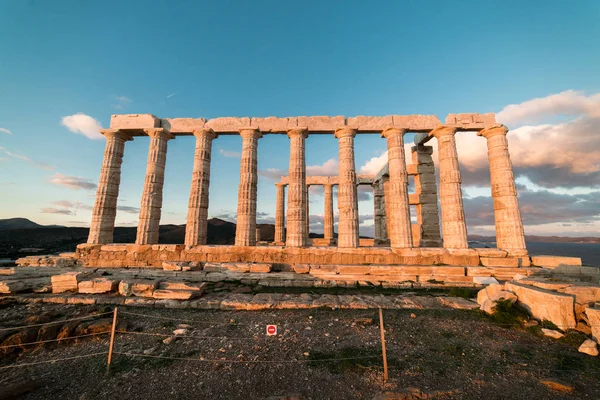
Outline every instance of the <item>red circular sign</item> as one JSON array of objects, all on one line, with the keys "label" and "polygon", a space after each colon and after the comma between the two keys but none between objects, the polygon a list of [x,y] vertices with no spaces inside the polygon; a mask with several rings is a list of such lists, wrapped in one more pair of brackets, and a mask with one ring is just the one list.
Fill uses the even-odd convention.
[{"label": "red circular sign", "polygon": [[270,335],[275,335],[277,331],[277,329],[276,325],[267,325],[267,334]]}]

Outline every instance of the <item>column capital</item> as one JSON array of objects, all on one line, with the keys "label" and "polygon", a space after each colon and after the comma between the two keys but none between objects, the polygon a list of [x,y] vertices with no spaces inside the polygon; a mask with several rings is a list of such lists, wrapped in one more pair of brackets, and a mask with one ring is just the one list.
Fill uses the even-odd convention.
[{"label": "column capital", "polygon": [[102,129],[101,128],[100,133],[107,138],[119,138],[125,140],[123,141],[128,141],[133,140],[133,137],[129,134],[121,130],[117,129]]},{"label": "column capital", "polygon": [[198,129],[193,131],[193,135],[197,138],[200,138],[205,137],[210,139],[214,139],[218,137],[218,133],[217,135],[211,128],[201,128],[203,129]]},{"label": "column capital", "polygon": [[350,127],[340,127],[335,130],[334,137],[340,139],[338,138],[347,137],[355,137],[357,130]]},{"label": "column capital", "polygon": [[244,139],[246,137],[251,138],[255,138],[257,139],[262,138],[262,133],[258,128],[250,127],[246,127],[244,128],[240,128],[239,131],[240,137],[241,135]]},{"label": "column capital", "polygon": [[303,138],[307,138],[308,136],[308,129],[304,127],[296,127],[298,128],[293,128],[288,130],[287,132],[287,136],[290,138],[296,136],[302,136]]},{"label": "column capital", "polygon": [[478,136],[482,136],[488,139],[494,136],[501,135],[505,135],[508,133],[509,129],[504,125],[499,124],[497,125],[493,125],[482,130],[477,133]]},{"label": "column capital", "polygon": [[321,186],[323,186],[325,190],[332,190],[334,185],[335,184],[330,183],[326,183]]},{"label": "column capital", "polygon": [[448,136],[453,135],[457,132],[457,127],[449,126],[442,125],[442,126],[437,127],[430,132],[429,135],[438,138],[442,136]]},{"label": "column capital", "polygon": [[162,137],[167,139],[168,140],[176,138],[169,132],[164,128],[145,128],[144,131],[149,137],[154,138]]},{"label": "column capital", "polygon": [[388,127],[382,131],[381,136],[382,137],[386,138],[391,137],[398,135],[403,135],[405,134],[407,130],[405,129],[394,127]]},{"label": "column capital", "polygon": [[287,185],[287,184],[279,182],[277,182],[276,184],[275,182],[275,186],[279,188],[284,187],[288,186]]}]

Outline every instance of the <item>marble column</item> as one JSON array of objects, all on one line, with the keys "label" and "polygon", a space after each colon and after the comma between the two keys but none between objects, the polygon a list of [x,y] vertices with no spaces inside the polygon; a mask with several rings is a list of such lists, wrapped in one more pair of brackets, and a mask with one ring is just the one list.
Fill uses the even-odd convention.
[{"label": "marble column", "polygon": [[334,241],[334,224],[333,201],[333,184],[325,184],[324,187],[324,238],[330,246]]},{"label": "marble column", "polygon": [[305,149],[305,140],[308,135],[307,130],[302,128],[288,130],[287,134],[290,139],[290,156],[288,178],[288,199],[286,233],[286,245],[292,247],[305,247],[307,243],[306,219],[307,221],[307,199]]},{"label": "marble column", "polygon": [[391,227],[391,221],[390,214],[391,216],[390,205],[391,204],[390,197],[390,187],[389,176],[384,176],[382,179],[382,185],[384,193],[383,201],[383,205],[385,213],[384,223],[386,236],[386,241],[389,246],[389,234]]},{"label": "marble column", "polygon": [[257,190],[258,175],[257,166],[257,155],[258,139],[262,137],[261,132],[255,128],[247,128],[239,130],[242,138],[242,151],[240,165],[240,179],[238,191],[238,199],[235,246],[254,246],[256,243],[256,224]]},{"label": "marble column", "polygon": [[503,125],[494,125],[479,132],[478,135],[487,138],[488,156],[490,167],[490,177],[494,209],[497,247],[508,251],[510,255],[519,256],[527,254],[522,221],[519,209],[516,186],[508,148],[507,134],[509,129]]},{"label": "marble column", "polygon": [[306,244],[309,245],[310,243],[310,212],[309,201],[310,203],[309,193],[310,185],[306,185],[305,197],[306,197],[305,201],[306,215],[305,224]]},{"label": "marble column", "polygon": [[421,145],[411,147],[413,163],[416,167],[417,174],[414,177],[415,194],[418,199],[418,204],[416,205],[417,223],[419,231],[419,242],[416,243],[413,235],[413,246],[426,247],[442,247],[442,241],[440,233],[440,227],[438,207],[438,197],[435,173],[435,167],[432,156],[434,147]]},{"label": "marble column", "polygon": [[275,227],[274,242],[277,244],[283,244],[285,241],[285,184],[280,183],[276,183],[276,206]]},{"label": "marble column", "polygon": [[137,231],[136,244],[157,244],[158,242],[160,221],[163,196],[164,175],[167,150],[167,142],[174,137],[163,128],[149,128],[144,130],[146,134],[150,137],[150,141],[145,181],[143,190]]},{"label": "marble column", "polygon": [[87,242],[93,244],[100,244],[111,243],[113,240],[114,228],[116,215],[117,201],[119,191],[122,159],[124,152],[125,142],[133,139],[129,135],[118,130],[114,129],[100,130],[106,139],[104,157],[99,180],[95,202],[93,210],[89,234]]},{"label": "marble column", "polygon": [[443,245],[445,248],[456,249],[468,248],[467,235],[461,187],[461,176],[460,172],[455,138],[456,128],[452,127],[443,126],[433,130],[430,135],[436,137],[438,145],[438,159],[440,178],[440,197],[442,228]]},{"label": "marble column", "polygon": [[385,239],[385,209],[383,186],[381,180],[373,183],[374,214],[374,242],[376,245],[382,243]]},{"label": "marble column", "polygon": [[209,203],[210,172],[211,158],[212,142],[217,136],[210,128],[194,131],[194,135],[196,140],[192,178],[188,208],[186,227],[185,245],[189,247],[197,245],[204,245],[207,241],[207,223]]},{"label": "marble column", "polygon": [[338,234],[338,247],[343,248],[354,248],[359,246],[359,235],[358,204],[356,184],[356,178],[354,154],[354,138],[356,134],[356,130],[345,127],[336,130],[335,136],[338,140],[339,150],[338,211],[339,209]]},{"label": "marble column", "polygon": [[388,235],[390,239],[390,246],[394,248],[408,248],[412,247],[412,235],[408,191],[408,177],[406,168],[404,144],[403,138],[405,131],[397,128],[389,128],[383,131],[382,136],[386,138],[388,151],[389,179],[389,196],[386,196],[386,204],[389,208],[388,221]]}]

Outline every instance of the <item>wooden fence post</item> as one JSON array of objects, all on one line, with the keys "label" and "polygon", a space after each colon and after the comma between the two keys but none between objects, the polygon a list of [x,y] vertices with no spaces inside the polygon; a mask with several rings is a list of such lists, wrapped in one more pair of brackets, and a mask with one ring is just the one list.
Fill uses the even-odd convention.
[{"label": "wooden fence post", "polygon": [[108,355],[107,364],[106,374],[108,375],[110,371],[110,369],[112,358],[114,343],[115,334],[117,322],[118,312],[118,307],[115,307],[114,311],[112,328],[111,331],[111,335],[110,339]]},{"label": "wooden fence post", "polygon": [[385,384],[388,380],[388,372],[387,357],[386,348],[385,337],[384,328],[383,315],[381,307],[379,309],[379,321],[381,337],[382,351],[383,362],[384,372],[384,382]]}]

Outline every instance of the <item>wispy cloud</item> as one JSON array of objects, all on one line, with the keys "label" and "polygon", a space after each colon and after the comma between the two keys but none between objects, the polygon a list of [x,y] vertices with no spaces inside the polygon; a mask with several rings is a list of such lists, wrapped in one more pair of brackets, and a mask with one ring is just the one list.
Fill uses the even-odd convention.
[{"label": "wispy cloud", "polygon": [[127,213],[136,214],[138,214],[140,210],[138,207],[124,206],[117,206],[117,210],[120,211]]},{"label": "wispy cloud", "polygon": [[34,160],[27,156],[17,153],[12,152],[5,148],[0,146],[0,152],[2,152],[11,158],[16,159],[18,159],[29,163],[39,168],[45,169],[46,170],[50,170],[50,171],[55,169],[54,167],[46,163]]},{"label": "wispy cloud", "polygon": [[9,129],[1,127],[0,128],[0,132],[8,134],[12,134],[12,133]]},{"label": "wispy cloud", "polygon": [[239,158],[241,155],[242,154],[238,152],[225,150],[221,148],[219,148],[219,152],[222,156],[230,158]]},{"label": "wispy cloud", "polygon": [[175,94],[176,96],[176,92],[175,92],[171,94],[167,96],[166,95],[166,99],[173,97]]},{"label": "wispy cloud", "polygon": [[114,108],[121,110],[131,103],[132,103],[132,100],[129,98],[125,96],[116,96],[116,104],[113,104]]},{"label": "wispy cloud", "polygon": [[55,214],[70,215],[75,215],[75,212],[71,210],[67,209],[62,209],[49,207],[47,208],[42,208],[40,212],[43,213]]},{"label": "wispy cloud", "polygon": [[100,122],[88,115],[82,113],[78,113],[73,115],[62,117],[61,124],[69,129],[71,132],[84,135],[90,139],[102,139],[103,137],[100,131],[102,128]]},{"label": "wispy cloud", "polygon": [[55,201],[51,204],[64,208],[78,210],[78,209],[87,210],[92,210],[93,208],[92,206],[87,204],[76,201],[62,200],[58,201]]},{"label": "wispy cloud", "polygon": [[72,176],[67,176],[59,173],[55,173],[50,179],[50,183],[55,185],[67,187],[67,188],[76,190],[81,189],[87,190],[91,190],[96,189],[97,185],[88,179]]}]

